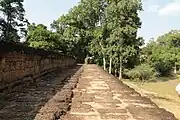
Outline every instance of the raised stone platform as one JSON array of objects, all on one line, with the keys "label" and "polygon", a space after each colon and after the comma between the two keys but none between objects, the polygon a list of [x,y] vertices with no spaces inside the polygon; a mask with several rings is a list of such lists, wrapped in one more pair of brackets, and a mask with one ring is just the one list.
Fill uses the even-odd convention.
[{"label": "raised stone platform", "polygon": [[143,97],[132,89],[125,85],[114,77],[106,72],[102,69],[96,65],[84,65],[83,67],[77,66],[74,68],[54,71],[43,76],[37,79],[36,78],[36,82],[24,87],[17,89],[13,92],[6,94],[0,94],[0,120],[177,120],[174,115],[159,107],[148,99]]},{"label": "raised stone platform", "polygon": [[10,93],[4,94],[5,93],[0,93],[0,120],[56,120],[60,118],[60,116],[64,114],[69,108],[72,96],[72,89],[76,87],[77,81],[80,74],[81,69],[81,66],[76,66],[76,67],[69,69],[63,69],[63,71],[60,69],[47,74],[36,79],[36,82],[31,84],[27,86],[25,85],[18,89],[14,90],[15,91]]},{"label": "raised stone platform", "polygon": [[125,85],[121,82],[111,75],[110,75],[96,65],[86,65],[85,64],[83,73],[82,73],[78,83],[77,88],[73,90],[74,96],[72,100],[72,104],[71,109],[63,118],[63,120],[176,120],[176,119],[173,114],[170,113],[165,110],[160,108],[155,104],[148,99],[140,96],[140,94],[139,94],[132,89]]}]

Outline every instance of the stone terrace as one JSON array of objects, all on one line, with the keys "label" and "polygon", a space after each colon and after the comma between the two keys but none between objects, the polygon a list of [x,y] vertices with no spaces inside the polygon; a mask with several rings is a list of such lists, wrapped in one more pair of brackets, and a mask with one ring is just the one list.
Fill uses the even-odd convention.
[{"label": "stone terrace", "polygon": [[96,65],[84,65],[83,67],[79,66],[69,69],[59,69],[38,78],[35,83],[31,83],[30,85],[17,89],[13,92],[6,94],[0,94],[0,120],[177,120],[174,115],[159,107],[148,99],[143,97],[132,89],[125,85],[114,77],[115,76],[110,75],[102,69]]},{"label": "stone terrace", "polygon": [[176,119],[173,114],[170,113],[165,110],[160,108],[148,99],[140,96],[140,94],[139,94],[132,89],[125,85],[121,82],[111,75],[110,75],[96,65],[89,65],[85,66],[78,83],[77,88],[73,90],[74,94],[74,96],[72,100],[72,104],[71,109],[64,117],[63,120],[176,120]]},{"label": "stone terrace", "polygon": [[[59,69],[40,77],[36,79],[36,83],[33,83],[28,86],[22,86],[19,88],[15,88],[17,89],[13,92],[6,94],[1,93],[0,96],[0,120],[53,120],[57,120],[62,115],[69,109],[69,104],[71,100],[72,96],[72,89],[76,86],[78,78],[82,69],[81,68],[80,70],[81,66],[77,66],[77,67],[69,69],[63,69],[63,71]],[[46,107],[47,105],[50,105],[47,110]],[[55,99],[57,101],[53,101]],[[45,107],[46,111],[44,109]]]}]

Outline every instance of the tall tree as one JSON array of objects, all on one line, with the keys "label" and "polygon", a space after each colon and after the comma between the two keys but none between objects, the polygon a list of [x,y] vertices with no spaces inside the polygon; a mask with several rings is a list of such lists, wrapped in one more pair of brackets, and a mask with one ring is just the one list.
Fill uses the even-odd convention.
[{"label": "tall tree", "polygon": [[109,64],[109,73],[112,73],[112,69],[117,71],[118,68],[120,76],[122,76],[122,68],[126,66],[131,66],[133,67],[140,50],[140,46],[142,45],[143,41],[141,38],[137,38],[137,31],[141,24],[139,16],[138,18],[138,13],[141,9],[141,1],[137,0],[81,0],[78,5],[72,8],[67,14],[62,16],[57,20],[53,22],[52,27],[57,32],[61,35],[61,39],[67,42],[68,48],[67,52],[74,55],[78,58],[84,58],[88,55],[92,55],[96,63],[103,65],[105,70]]},{"label": "tall tree", "polygon": [[174,68],[174,72],[176,75],[177,69],[180,65],[180,31],[176,30],[173,30],[159,37],[158,38],[156,41],[152,41],[144,48],[143,49],[144,53],[148,59],[147,60],[146,62],[150,62],[148,63],[155,67],[157,72],[162,76],[166,76],[171,74],[172,69]]},{"label": "tall tree", "polygon": [[[112,49],[114,50],[113,52],[114,56],[118,57],[119,65],[119,79],[123,78],[122,77],[122,72],[123,64],[128,62],[129,59],[138,54],[139,46],[143,45],[142,44],[142,39],[138,38],[137,37],[137,31],[139,27],[140,29],[141,24],[140,19],[138,15],[138,12],[142,10],[141,1],[137,0],[112,0],[108,3],[110,3],[107,9],[108,26],[111,31],[110,37],[109,37],[111,45],[112,44],[114,44]],[[117,67],[117,63],[115,63],[116,65]]]},{"label": "tall tree", "polygon": [[69,44],[70,48],[74,48],[68,51],[75,55],[77,59],[78,58],[82,60],[79,61],[84,61],[84,59],[89,53],[89,45],[93,39],[94,37],[94,31],[96,28],[99,22],[100,8],[101,7],[100,5],[102,0],[82,0],[79,4],[71,9],[68,13],[68,14],[61,16],[56,22],[55,20],[52,26],[58,33],[62,35],[63,39]]},{"label": "tall tree", "polygon": [[[4,17],[0,19],[4,19],[4,23],[6,23],[0,26],[4,28],[2,29],[1,30],[1,38],[6,41],[19,41],[21,37],[26,35],[26,29],[23,27],[28,24],[28,22],[24,17],[25,15],[25,11],[23,7],[23,1],[25,0],[1,0],[0,3],[0,14],[1,12],[4,16]],[[17,35],[19,30],[22,36]]]},{"label": "tall tree", "polygon": [[65,50],[66,49],[65,46],[67,44],[61,43],[60,42],[62,41],[59,41],[60,37],[60,35],[54,32],[47,30],[47,27],[45,25],[41,24],[37,25],[33,24],[28,26],[28,30],[26,43],[31,47],[37,48],[41,48],[43,49],[57,51],[61,52],[66,53]]}]

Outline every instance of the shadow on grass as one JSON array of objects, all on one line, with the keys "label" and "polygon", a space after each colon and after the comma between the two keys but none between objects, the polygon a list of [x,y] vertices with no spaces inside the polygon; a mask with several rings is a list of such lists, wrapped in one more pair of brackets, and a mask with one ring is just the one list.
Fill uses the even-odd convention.
[{"label": "shadow on grass", "polygon": [[174,99],[169,98],[165,97],[152,94],[148,93],[146,93],[147,96],[152,99],[164,100],[170,102],[176,103],[180,103],[180,102]]},{"label": "shadow on grass", "polygon": [[164,82],[166,82],[170,80],[177,80],[179,78],[175,76],[171,76],[169,77],[159,77],[158,76],[157,81]]},{"label": "shadow on grass", "polygon": [[165,97],[159,96],[153,95],[155,94],[150,94],[146,93],[146,95],[147,95],[154,99],[159,99],[163,100],[170,101],[172,102],[173,100]]}]

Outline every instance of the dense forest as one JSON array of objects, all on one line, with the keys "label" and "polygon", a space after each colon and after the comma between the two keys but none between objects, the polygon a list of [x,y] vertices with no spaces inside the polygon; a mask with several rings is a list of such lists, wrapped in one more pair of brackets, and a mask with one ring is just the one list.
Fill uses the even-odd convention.
[{"label": "dense forest", "polygon": [[86,57],[93,57],[93,63],[100,65],[107,71],[112,74],[119,77],[119,79],[126,78],[133,80],[148,81],[160,76],[173,76],[178,74],[180,67],[180,30],[173,30],[161,36],[159,36],[157,40],[151,39],[147,45],[144,45],[144,39],[137,36],[138,29],[141,29],[141,22],[139,14],[143,9],[141,0],[81,0],[77,5],[70,9],[68,13],[61,16],[56,20],[53,21],[51,25],[51,30],[48,30],[46,26],[42,24],[29,23],[25,16],[25,11],[23,7],[23,0],[0,0],[0,12],[3,16],[0,17],[0,41],[19,43],[23,38],[25,41],[21,43],[35,48],[40,48],[51,51],[60,52],[64,54],[73,56],[78,62],[83,63]]}]

